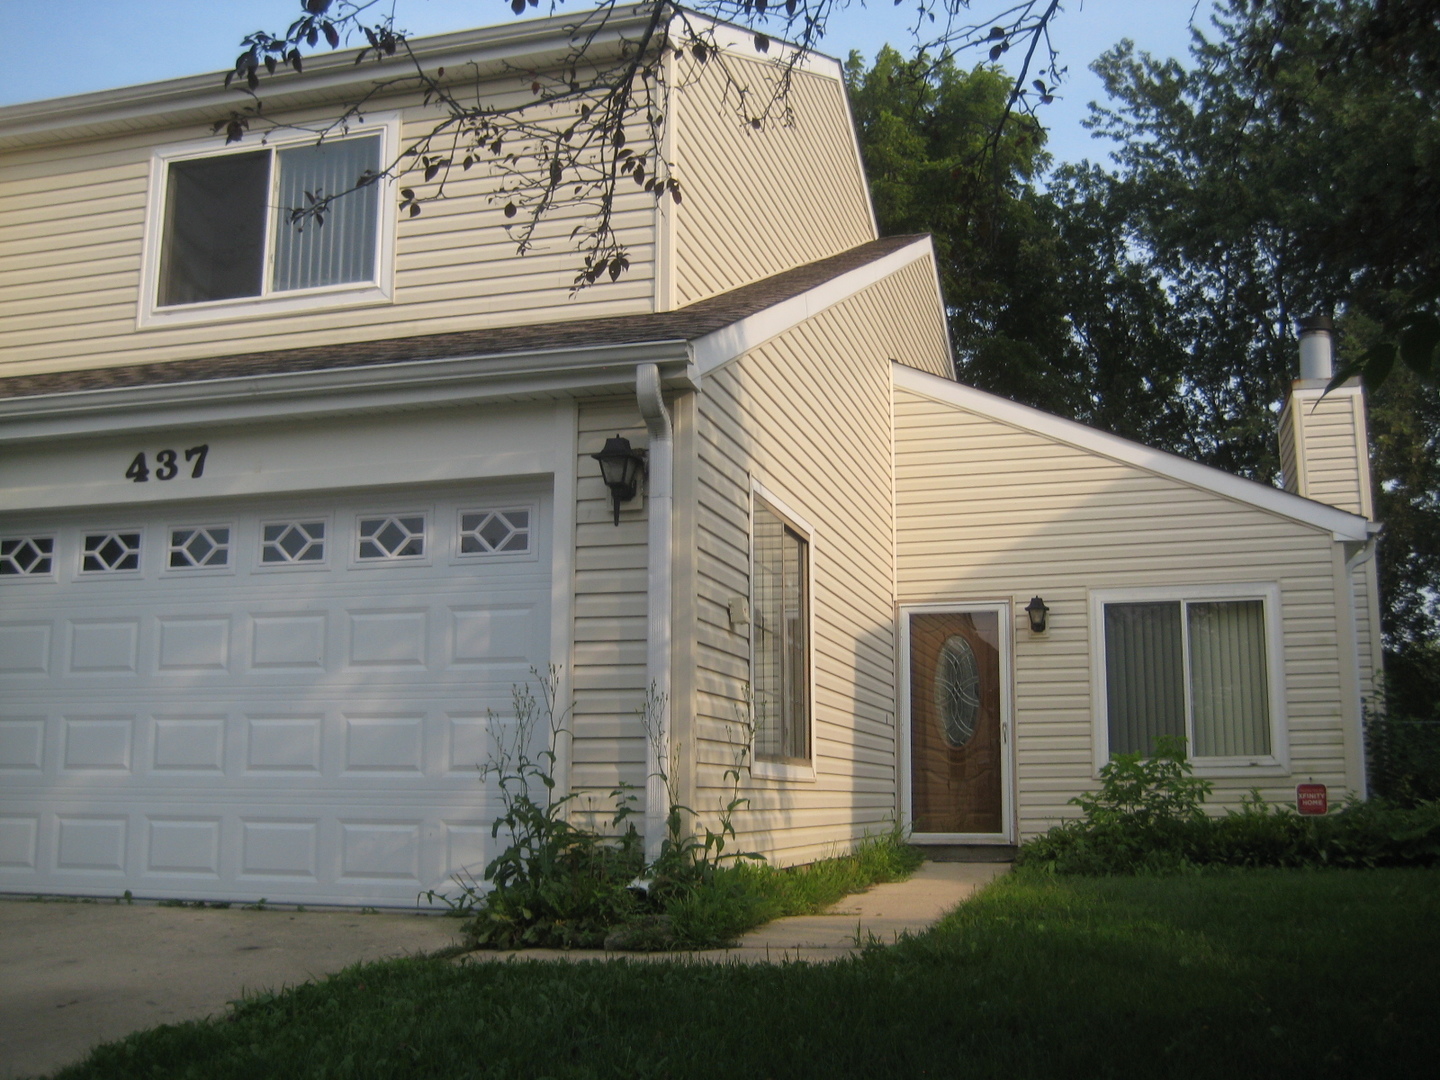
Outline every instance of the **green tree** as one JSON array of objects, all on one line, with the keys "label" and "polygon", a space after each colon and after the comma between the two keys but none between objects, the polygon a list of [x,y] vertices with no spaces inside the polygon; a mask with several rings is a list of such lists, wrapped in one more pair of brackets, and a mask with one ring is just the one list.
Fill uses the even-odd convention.
[{"label": "green tree", "polygon": [[967,71],[951,61],[908,60],[887,46],[867,70],[857,53],[847,62],[847,81],[878,220],[884,233],[930,232],[934,238],[959,378],[969,384],[1142,441],[1198,456],[1202,440],[1193,432],[1180,382],[1186,359],[1168,325],[1174,318],[1159,273],[1135,259],[1127,244],[1123,206],[1112,199],[1107,175],[1095,170],[1067,170],[1060,198],[1036,188],[1047,162],[1043,130],[1031,117],[1005,118],[1008,81],[1001,72],[983,65]]},{"label": "green tree", "polygon": [[[1425,337],[1440,296],[1440,19],[1432,5],[1341,0],[1303,4],[1292,0],[1228,0],[1215,19],[1214,39],[1197,34],[1189,65],[1139,56],[1124,42],[1097,64],[1113,104],[1096,112],[1095,127],[1120,142],[1119,169],[1105,181],[1111,197],[1127,205],[1124,238],[1165,279],[1188,362],[1183,374],[1189,399],[1209,432],[1224,435],[1205,456],[1211,462],[1262,478],[1273,475],[1272,410],[1294,370],[1296,317],[1327,310],[1339,316],[1342,360],[1365,367],[1371,386],[1372,455],[1378,516],[1387,524],[1380,551],[1386,644],[1397,657],[1426,656],[1437,637],[1436,593],[1440,586],[1440,404],[1428,379],[1435,338]],[[1409,369],[1385,382],[1397,353]]]}]

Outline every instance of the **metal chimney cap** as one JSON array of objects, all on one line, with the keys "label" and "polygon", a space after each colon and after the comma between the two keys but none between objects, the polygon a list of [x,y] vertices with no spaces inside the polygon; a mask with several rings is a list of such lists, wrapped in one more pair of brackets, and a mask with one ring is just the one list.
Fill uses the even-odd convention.
[{"label": "metal chimney cap", "polygon": [[1329,317],[1317,314],[1300,321],[1299,356],[1300,377],[1302,381],[1330,381],[1333,376],[1333,323]]}]

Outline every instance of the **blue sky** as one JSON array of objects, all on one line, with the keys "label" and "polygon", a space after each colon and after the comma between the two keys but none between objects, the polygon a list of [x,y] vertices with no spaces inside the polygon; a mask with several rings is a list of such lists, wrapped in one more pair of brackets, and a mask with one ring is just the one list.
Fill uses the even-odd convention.
[{"label": "blue sky", "polygon": [[[282,30],[299,6],[292,0],[0,0],[0,21],[11,47],[0,69],[0,105],[224,69],[232,63],[241,37],[255,29]],[[1103,95],[1098,81],[1088,70],[1089,63],[1123,37],[1131,37],[1140,49],[1164,56],[1185,56],[1192,17],[1208,31],[1208,0],[1066,0],[1054,32],[1069,74],[1058,101],[1044,112],[1052,151],[1060,161],[1103,158],[1104,148],[1079,126],[1088,102]],[[834,18],[822,50],[842,58],[853,48],[870,58],[886,42],[905,47],[909,4],[872,0],[868,7],[854,0],[850,9]],[[395,0],[398,24],[417,36],[512,20],[508,0]],[[983,13],[986,0],[975,0],[975,11]]]}]

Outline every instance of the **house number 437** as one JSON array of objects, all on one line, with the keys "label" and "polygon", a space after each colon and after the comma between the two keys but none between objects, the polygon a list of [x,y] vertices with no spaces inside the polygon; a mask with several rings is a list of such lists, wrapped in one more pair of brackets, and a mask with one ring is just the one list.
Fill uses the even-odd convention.
[{"label": "house number 437", "polygon": [[202,477],[209,448],[207,443],[183,450],[163,449],[154,453],[153,470],[145,452],[137,453],[124,473],[124,477],[136,483],[147,482],[152,476],[159,481],[168,481],[180,475],[182,469],[188,469],[189,478],[197,479]]}]

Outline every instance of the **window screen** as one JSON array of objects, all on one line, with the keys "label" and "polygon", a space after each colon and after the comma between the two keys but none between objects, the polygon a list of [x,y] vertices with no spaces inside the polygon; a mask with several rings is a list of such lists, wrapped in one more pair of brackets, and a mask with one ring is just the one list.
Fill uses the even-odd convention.
[{"label": "window screen", "polygon": [[158,302],[162,306],[203,302],[258,295],[262,292],[264,247],[271,152],[263,151],[170,163]]}]

